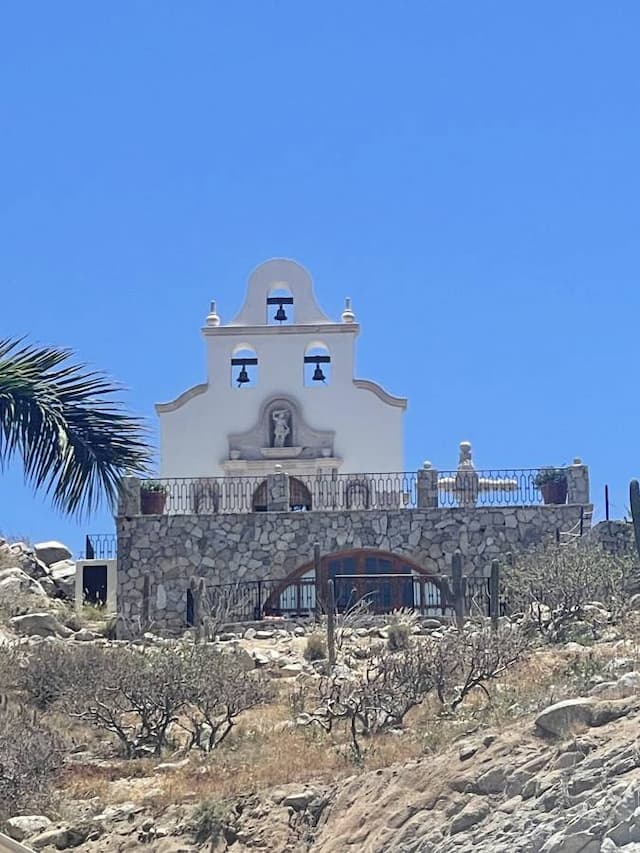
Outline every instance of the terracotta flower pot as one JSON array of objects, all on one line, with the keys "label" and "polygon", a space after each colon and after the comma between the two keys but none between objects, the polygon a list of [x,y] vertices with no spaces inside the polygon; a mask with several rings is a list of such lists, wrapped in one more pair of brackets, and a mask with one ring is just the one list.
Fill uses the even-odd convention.
[{"label": "terracotta flower pot", "polygon": [[162,491],[143,490],[140,493],[141,513],[147,515],[159,515],[163,514],[166,500],[166,493]]},{"label": "terracotta flower pot", "polygon": [[540,489],[545,504],[553,504],[562,505],[566,503],[567,499],[567,493],[568,489],[566,479],[562,480],[550,481],[541,484]]}]

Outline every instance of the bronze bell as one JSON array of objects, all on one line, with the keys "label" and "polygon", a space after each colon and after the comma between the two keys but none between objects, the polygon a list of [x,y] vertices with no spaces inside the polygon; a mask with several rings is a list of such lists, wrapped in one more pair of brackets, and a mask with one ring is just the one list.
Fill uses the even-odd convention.
[{"label": "bronze bell", "polygon": [[312,381],[320,381],[324,382],[326,378],[321,368],[319,363],[317,363],[313,374]]},{"label": "bronze bell", "polygon": [[277,311],[274,316],[274,320],[278,322],[284,322],[288,319],[282,303],[280,303]]},{"label": "bronze bell", "polygon": [[239,388],[242,384],[250,383],[250,379],[248,373],[246,369],[246,365],[243,364],[237,378]]}]

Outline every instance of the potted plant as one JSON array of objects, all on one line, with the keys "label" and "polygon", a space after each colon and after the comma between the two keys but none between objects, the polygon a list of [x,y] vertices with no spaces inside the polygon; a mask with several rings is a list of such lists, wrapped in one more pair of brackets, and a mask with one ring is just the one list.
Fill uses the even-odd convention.
[{"label": "potted plant", "polygon": [[163,514],[167,495],[167,487],[158,481],[149,480],[141,483],[140,499],[141,513],[147,515],[159,515]]},{"label": "potted plant", "polygon": [[545,504],[565,504],[567,500],[567,479],[565,470],[562,468],[556,468],[548,467],[540,470],[536,476],[534,482],[536,487],[540,489]]}]

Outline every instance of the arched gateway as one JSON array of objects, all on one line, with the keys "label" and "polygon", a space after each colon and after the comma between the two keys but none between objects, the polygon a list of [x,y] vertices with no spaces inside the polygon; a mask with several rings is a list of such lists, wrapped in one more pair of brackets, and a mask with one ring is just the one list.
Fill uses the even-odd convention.
[{"label": "arched gateway", "polygon": [[343,611],[365,598],[373,612],[382,613],[401,608],[412,608],[424,613],[443,613],[443,601],[440,579],[404,556],[372,549],[357,549],[326,555],[321,560],[318,578],[313,563],[306,563],[278,584],[269,596],[264,607],[264,615],[306,615],[322,609],[327,597],[329,578],[334,581],[337,609]]}]

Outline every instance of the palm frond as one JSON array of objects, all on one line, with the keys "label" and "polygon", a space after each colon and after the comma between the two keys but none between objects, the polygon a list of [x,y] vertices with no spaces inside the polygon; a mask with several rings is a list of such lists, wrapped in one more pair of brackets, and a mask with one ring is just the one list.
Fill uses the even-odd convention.
[{"label": "palm frond", "polygon": [[104,497],[112,508],[116,501],[120,482],[125,473],[146,474],[151,460],[151,452],[146,440],[147,432],[142,420],[126,413],[115,395],[123,389],[102,373],[90,370],[84,365],[71,362],[72,352],[66,349],[27,345],[19,338],[0,340],[0,466],[4,466],[17,454],[23,459],[26,481],[52,495],[53,505],[68,514],[82,514],[93,511]]}]

